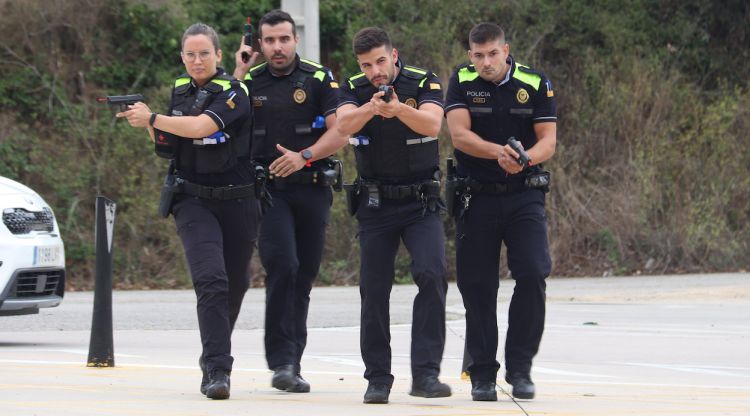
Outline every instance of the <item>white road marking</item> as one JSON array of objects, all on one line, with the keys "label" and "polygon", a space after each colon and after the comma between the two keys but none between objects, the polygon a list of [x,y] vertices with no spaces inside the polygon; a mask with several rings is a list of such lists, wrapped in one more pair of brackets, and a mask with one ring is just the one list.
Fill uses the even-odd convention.
[{"label": "white road marking", "polygon": [[[750,375],[742,374],[737,374],[732,372],[715,369],[711,369],[710,367],[706,367],[686,365],[663,364],[643,363],[615,363],[617,364],[653,368],[664,369],[683,372],[702,374],[725,376],[745,378],[750,378]],[[729,370],[735,368],[729,367],[724,367],[723,370]],[[743,369],[737,368],[739,372]]]}]

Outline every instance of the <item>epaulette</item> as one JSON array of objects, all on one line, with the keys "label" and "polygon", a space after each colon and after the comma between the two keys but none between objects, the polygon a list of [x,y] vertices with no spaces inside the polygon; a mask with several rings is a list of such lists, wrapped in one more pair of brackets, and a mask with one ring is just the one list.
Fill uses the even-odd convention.
[{"label": "epaulette", "polygon": [[412,66],[404,65],[401,70],[401,74],[409,78],[420,80],[426,77],[428,73],[427,70]]},{"label": "epaulette", "polygon": [[191,78],[188,73],[184,73],[179,76],[175,79],[174,87],[175,93],[179,94],[183,94],[186,90],[190,88],[191,84]]},{"label": "epaulette", "polygon": [[544,75],[539,71],[533,69],[527,66],[522,64],[516,63],[516,69],[527,73],[542,76]]},{"label": "epaulette", "polygon": [[371,83],[370,82],[362,71],[359,73],[352,76],[348,79],[350,86],[353,90],[356,87],[362,87],[367,85]]},{"label": "epaulette", "polygon": [[215,94],[230,89],[234,86],[240,86],[249,96],[249,91],[245,85],[232,76],[228,74],[222,74],[213,78],[212,81],[203,88]]},{"label": "epaulette", "polygon": [[513,73],[513,78],[517,79],[522,82],[531,86],[534,90],[538,90],[543,76],[540,72],[533,70],[527,66],[515,62],[515,69]]},{"label": "epaulette", "polygon": [[304,72],[313,73],[313,77],[317,79],[322,83],[328,70],[320,64],[309,60],[300,58],[298,68]]},{"label": "epaulette", "polygon": [[267,62],[264,62],[251,68],[248,72],[245,77],[246,81],[248,79],[252,79],[253,76],[257,76],[264,72],[266,70],[267,66]]},{"label": "epaulette", "polygon": [[316,62],[300,58],[298,66],[301,70],[308,72],[314,73],[319,70],[322,70],[324,67],[320,64],[316,63]]},{"label": "epaulette", "polygon": [[471,64],[462,64],[457,67],[458,79],[459,83],[467,82],[475,80],[480,75],[476,71],[475,65]]}]

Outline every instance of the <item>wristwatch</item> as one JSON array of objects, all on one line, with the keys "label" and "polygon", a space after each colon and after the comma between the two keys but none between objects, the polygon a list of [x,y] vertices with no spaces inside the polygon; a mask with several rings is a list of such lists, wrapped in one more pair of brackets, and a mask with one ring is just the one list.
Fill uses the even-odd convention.
[{"label": "wristwatch", "polygon": [[303,149],[300,153],[303,158],[306,161],[305,166],[310,168],[312,160],[313,156],[312,152],[308,149]]}]

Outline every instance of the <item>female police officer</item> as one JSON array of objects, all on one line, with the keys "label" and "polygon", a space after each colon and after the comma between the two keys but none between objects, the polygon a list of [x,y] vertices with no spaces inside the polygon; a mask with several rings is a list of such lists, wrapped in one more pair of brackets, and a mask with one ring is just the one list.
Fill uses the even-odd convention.
[{"label": "female police officer", "polygon": [[199,361],[203,374],[200,391],[213,400],[229,398],[229,377],[233,363],[230,340],[232,330],[249,283],[248,267],[257,233],[258,207],[253,192],[249,161],[251,125],[251,109],[245,86],[216,67],[222,56],[216,31],[205,24],[198,23],[189,27],[183,35],[181,56],[187,72],[175,81],[169,112],[165,114],[153,113],[145,103],[137,103],[116,116],[126,118],[131,126],[147,128],[152,140],[156,141],[158,154],[173,159],[176,170],[176,195],[171,209],[185,252],[198,301],[197,310],[203,351]]}]

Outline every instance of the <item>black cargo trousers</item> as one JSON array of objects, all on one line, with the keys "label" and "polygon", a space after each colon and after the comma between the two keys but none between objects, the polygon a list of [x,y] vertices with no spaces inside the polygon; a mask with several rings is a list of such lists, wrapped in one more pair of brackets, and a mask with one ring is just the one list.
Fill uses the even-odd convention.
[{"label": "black cargo trousers", "polygon": [[258,243],[261,262],[266,272],[265,354],[269,368],[274,369],[283,365],[295,365],[297,372],[301,371],[300,364],[307,340],[307,319],[312,285],[318,273],[325,243],[325,231],[333,198],[331,188],[313,184],[286,183],[282,186],[272,181],[269,190],[274,203],[263,216]]},{"label": "black cargo trousers", "polygon": [[445,238],[442,220],[438,212],[425,211],[423,204],[415,199],[383,199],[379,208],[367,207],[367,197],[362,197],[357,214],[361,254],[360,282],[361,312],[360,348],[366,369],[364,375],[369,382],[392,385],[394,378],[391,372],[390,321],[389,311],[390,295],[395,275],[395,259],[401,240],[411,256],[411,274],[420,291],[414,299],[411,340],[411,365],[412,377],[417,380],[430,376],[438,376],[445,344],[445,307],[447,287],[447,270],[445,254]]},{"label": "black cargo trousers", "polygon": [[508,327],[505,345],[506,372],[530,373],[533,358],[538,351],[544,328],[545,317],[546,279],[552,269],[547,236],[547,219],[545,211],[545,194],[539,189],[526,189],[520,192],[500,194],[480,193],[472,195],[469,207],[463,217],[456,220],[456,252],[457,284],[462,296],[466,311],[467,337],[467,348],[473,364],[468,368],[473,381],[495,381],[499,365],[496,357],[498,344],[497,297],[499,286],[501,243],[506,244],[508,266],[515,285],[509,308]]},{"label": "black cargo trousers", "polygon": [[257,237],[260,212],[258,202],[253,196],[227,200],[207,199],[181,194],[176,196],[172,211],[174,216],[178,234],[182,241],[197,299],[197,311],[201,340],[203,348],[202,357],[209,373],[214,369],[232,370],[233,361],[231,354],[231,334],[240,311],[241,304],[249,284],[249,265]]}]

